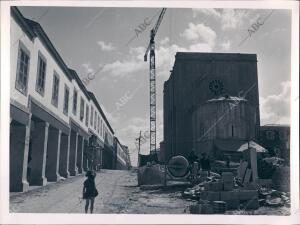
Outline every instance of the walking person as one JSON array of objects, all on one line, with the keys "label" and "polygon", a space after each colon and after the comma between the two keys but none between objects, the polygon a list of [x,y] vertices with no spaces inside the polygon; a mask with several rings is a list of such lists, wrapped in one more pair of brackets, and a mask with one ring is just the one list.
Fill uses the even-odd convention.
[{"label": "walking person", "polygon": [[208,176],[210,176],[211,165],[210,164],[210,159],[208,158],[206,153],[203,153],[201,154],[202,156],[200,160],[200,164],[201,164],[202,171],[206,171],[208,172]]},{"label": "walking person", "polygon": [[93,213],[94,206],[94,202],[95,198],[98,194],[98,192],[96,188],[95,181],[96,173],[93,171],[88,170],[86,174],[87,179],[84,181],[83,188],[83,199],[86,199],[85,209],[85,213],[88,213],[89,206],[90,204],[90,213]]},{"label": "walking person", "polygon": [[189,155],[188,157],[189,165],[190,177],[193,181],[194,180],[196,179],[198,174],[199,168],[198,156],[196,155],[194,150],[192,150]]}]

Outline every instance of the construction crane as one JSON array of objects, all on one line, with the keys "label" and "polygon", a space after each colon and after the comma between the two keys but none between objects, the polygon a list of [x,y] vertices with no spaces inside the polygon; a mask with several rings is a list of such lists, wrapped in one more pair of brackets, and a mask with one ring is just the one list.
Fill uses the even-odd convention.
[{"label": "construction crane", "polygon": [[166,8],[163,8],[156,23],[155,27],[151,30],[150,35],[150,42],[144,56],[144,60],[146,63],[147,59],[147,56],[150,50],[150,154],[155,154],[156,156],[156,84],[155,53],[155,43],[154,39],[162,20],[164,15],[166,11]]}]

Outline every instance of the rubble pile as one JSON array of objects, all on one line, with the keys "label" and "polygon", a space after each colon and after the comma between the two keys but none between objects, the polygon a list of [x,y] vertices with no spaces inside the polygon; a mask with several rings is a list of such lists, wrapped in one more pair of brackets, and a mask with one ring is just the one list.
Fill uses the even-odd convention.
[{"label": "rubble pile", "polygon": [[277,168],[279,168],[283,166],[284,162],[284,160],[280,158],[276,157],[267,157],[265,158],[260,160],[258,164],[258,173],[260,178],[267,179],[271,179]]},{"label": "rubble pile", "polygon": [[184,192],[183,196],[187,198],[199,200],[196,206],[191,206],[190,211],[191,213],[200,214],[225,213],[226,210],[231,210],[240,209],[241,206],[247,209],[257,209],[259,206],[258,190],[249,185],[243,187],[239,187],[236,183],[232,172],[223,172],[221,178],[222,179],[212,179],[209,181],[205,181],[193,188],[188,189]]},{"label": "rubble pile", "polygon": [[183,198],[199,201],[194,205],[190,205],[190,213],[195,214],[224,214],[228,210],[255,210],[262,206],[273,207],[286,206],[290,207],[290,198],[289,193],[282,192],[272,189],[272,180],[268,179],[260,180],[254,180],[252,176],[252,170],[248,168],[248,163],[243,161],[237,170],[237,175],[235,178],[232,172],[223,172],[221,176],[207,176],[204,181],[191,188],[187,188],[182,194]]},{"label": "rubble pile", "polygon": [[290,207],[290,193],[288,192],[283,192],[273,189],[261,187],[259,190],[259,196],[260,206],[264,206],[275,207],[285,206]]}]

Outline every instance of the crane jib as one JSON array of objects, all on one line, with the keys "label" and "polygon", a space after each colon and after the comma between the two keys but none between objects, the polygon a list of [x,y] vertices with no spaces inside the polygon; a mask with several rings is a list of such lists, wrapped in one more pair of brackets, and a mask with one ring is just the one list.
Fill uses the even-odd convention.
[{"label": "crane jib", "polygon": [[[168,8],[163,8],[160,14],[155,26],[151,31],[151,39],[152,37],[154,41],[154,38],[160,25],[164,15],[167,9]],[[150,50],[150,46],[151,44],[150,42],[145,53],[144,58],[145,63],[147,60],[147,56]]]}]

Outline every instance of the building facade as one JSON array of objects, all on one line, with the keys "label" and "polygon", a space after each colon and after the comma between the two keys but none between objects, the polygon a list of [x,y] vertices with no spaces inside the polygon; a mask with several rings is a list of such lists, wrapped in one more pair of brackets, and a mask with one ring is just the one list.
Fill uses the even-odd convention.
[{"label": "building facade", "polygon": [[273,124],[269,124],[260,127],[259,143],[268,150],[270,156],[276,156],[285,159],[285,160],[288,164],[290,160],[290,126],[288,125]]},{"label": "building facade", "polygon": [[10,191],[26,191],[30,185],[44,185],[49,181],[56,181],[63,177],[75,176],[89,169],[102,167],[110,168],[106,162],[114,160],[110,157],[115,152],[113,143],[114,133],[94,94],[86,89],[75,70],[68,68],[43,29],[37,22],[24,18],[17,7],[11,7],[11,27],[10,82],[11,86],[10,91],[11,98],[10,111]]},{"label": "building facade", "polygon": [[120,170],[125,170],[130,169],[131,165],[129,153],[128,147],[124,145],[122,145],[117,137],[115,137],[114,140],[115,149],[116,151],[115,158],[114,163],[115,161],[115,169]]},{"label": "building facade", "polygon": [[[260,123],[258,83],[257,70],[257,59],[255,54],[217,53],[190,53],[178,52],[175,57],[175,62],[169,78],[164,84],[164,140],[162,144],[163,153],[165,161],[168,161],[171,156],[178,155],[187,156],[194,147],[198,155],[202,152],[211,150],[200,146],[198,141],[200,133],[216,134],[219,136],[230,134],[228,126],[235,129],[243,129],[237,124],[233,124],[228,114],[228,121],[217,127],[211,130],[210,126],[216,122],[215,118],[211,113],[213,109],[215,115],[224,111],[233,99],[242,104],[235,108],[232,113],[240,113],[243,108],[246,107],[253,109],[253,115],[249,116],[251,127],[251,132],[248,128],[244,128],[243,133],[249,133],[250,132],[253,140],[257,140]],[[223,129],[228,128],[228,134],[223,133],[217,129],[219,127]],[[204,120],[207,115],[211,119]],[[216,107],[220,110],[215,112]],[[216,135],[213,139],[217,139]],[[199,123],[196,126],[195,122]]]}]

